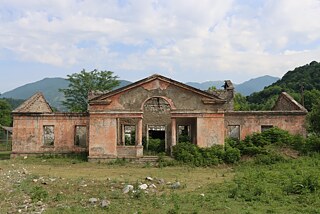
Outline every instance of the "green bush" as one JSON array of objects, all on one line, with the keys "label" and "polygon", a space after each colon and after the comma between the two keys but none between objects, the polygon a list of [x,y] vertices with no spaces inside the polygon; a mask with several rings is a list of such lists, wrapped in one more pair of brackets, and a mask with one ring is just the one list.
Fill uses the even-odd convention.
[{"label": "green bush", "polygon": [[281,129],[277,127],[273,127],[261,133],[262,138],[266,140],[268,143],[269,144],[287,145],[291,145],[292,143],[293,136],[287,131]]},{"label": "green bush", "polygon": [[164,152],[165,150],[165,141],[160,139],[152,139],[150,138],[148,143],[148,147],[147,150],[149,151],[153,151],[157,153]]},{"label": "green bush", "polygon": [[214,145],[214,146],[207,148],[201,148],[200,151],[202,155],[203,163],[203,165],[209,166],[213,165],[216,165],[223,162],[224,152],[223,146],[218,145]]},{"label": "green bush", "polygon": [[223,162],[228,163],[234,163],[240,160],[240,150],[236,148],[232,148],[231,146],[226,146],[225,148],[221,145],[215,145],[211,147],[207,148],[200,148],[193,144],[188,142],[184,143],[179,143],[173,147],[173,155],[176,160],[185,163],[191,164],[197,166],[211,166],[216,165]]},{"label": "green bush", "polygon": [[320,151],[320,137],[318,136],[313,134],[313,135],[308,136],[308,138],[306,140],[304,149],[304,153],[308,153],[308,154],[317,152],[318,154]]},{"label": "green bush", "polygon": [[239,161],[241,156],[240,154],[240,150],[236,148],[228,147],[226,147],[224,155],[224,161],[227,163],[235,163]]},{"label": "green bush", "polygon": [[173,155],[175,159],[181,162],[186,163],[193,164],[197,166],[198,166],[202,165],[203,159],[203,157],[201,153],[200,154],[200,149],[195,145],[189,142],[182,142],[173,147]]},{"label": "green bush", "polygon": [[290,194],[298,194],[300,195],[308,193],[313,193],[319,190],[320,186],[319,178],[317,176],[310,174],[306,174],[304,175],[296,175],[291,177],[289,184],[288,184],[283,188],[285,193]]},{"label": "green bush", "polygon": [[256,156],[255,161],[256,164],[263,164],[267,165],[274,164],[281,161],[285,161],[285,158],[279,154],[278,154],[274,152],[270,152],[266,154],[260,154]]}]

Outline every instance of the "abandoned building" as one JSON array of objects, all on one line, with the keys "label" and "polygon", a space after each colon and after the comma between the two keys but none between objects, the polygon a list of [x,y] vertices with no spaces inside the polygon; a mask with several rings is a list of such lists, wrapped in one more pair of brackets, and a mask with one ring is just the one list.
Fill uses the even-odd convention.
[{"label": "abandoned building", "polygon": [[305,135],[306,109],[284,92],[279,97],[273,111],[233,111],[234,88],[231,81],[225,81],[224,90],[203,91],[160,75],[153,75],[139,81],[113,91],[101,94],[90,94],[88,111],[83,113],[67,113],[53,112],[51,108],[41,93],[37,93],[12,112],[13,117],[12,156],[51,153],[69,153],[88,152],[88,160],[98,160],[120,158],[141,158],[144,154],[145,144],[152,139],[161,139],[163,143],[163,150],[169,155],[173,146],[182,141],[189,141],[200,147],[209,147],[216,144],[223,145],[225,138],[230,137],[242,139],[247,135],[256,132],[260,132],[271,127],[276,126],[291,133]]}]

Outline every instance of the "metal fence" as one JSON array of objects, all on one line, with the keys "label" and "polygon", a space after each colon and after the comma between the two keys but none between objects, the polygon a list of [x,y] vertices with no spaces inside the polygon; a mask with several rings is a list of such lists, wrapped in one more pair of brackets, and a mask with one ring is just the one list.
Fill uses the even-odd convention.
[{"label": "metal fence", "polygon": [[8,139],[0,139],[0,151],[11,151],[12,149],[12,141],[9,137]]}]

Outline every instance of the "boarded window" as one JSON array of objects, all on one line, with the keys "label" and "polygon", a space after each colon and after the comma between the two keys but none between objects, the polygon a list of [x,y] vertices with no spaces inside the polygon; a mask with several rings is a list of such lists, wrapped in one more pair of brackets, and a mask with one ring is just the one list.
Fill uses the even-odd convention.
[{"label": "boarded window", "polygon": [[125,145],[135,145],[135,126],[131,125],[125,125],[124,128],[124,135]]},{"label": "boarded window", "polygon": [[265,131],[269,129],[273,128],[273,125],[261,125],[261,132]]},{"label": "boarded window", "polygon": [[76,126],[75,129],[75,139],[74,144],[77,146],[83,147],[87,147],[87,127],[85,126]]},{"label": "boarded window", "polygon": [[240,125],[229,125],[228,128],[228,133],[227,133],[229,138],[240,139]]},{"label": "boarded window", "polygon": [[54,126],[50,125],[47,125],[43,126],[44,137],[43,138],[43,144],[46,146],[53,146],[54,144]]}]

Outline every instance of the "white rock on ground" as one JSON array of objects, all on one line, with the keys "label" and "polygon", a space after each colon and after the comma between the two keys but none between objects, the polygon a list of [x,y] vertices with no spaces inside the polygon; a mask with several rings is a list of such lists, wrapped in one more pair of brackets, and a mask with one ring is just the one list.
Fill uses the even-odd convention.
[{"label": "white rock on ground", "polygon": [[93,204],[97,202],[99,200],[96,198],[91,198],[90,197],[89,202]]},{"label": "white rock on ground", "polygon": [[151,181],[153,181],[153,178],[148,176],[147,178],[146,176],[146,180]]},{"label": "white rock on ground", "polygon": [[155,188],[153,189],[157,188],[155,184],[151,184],[150,183],[149,188]]},{"label": "white rock on ground", "polygon": [[139,189],[144,190],[145,190],[149,187],[148,186],[147,184],[141,184],[140,186],[139,184]]},{"label": "white rock on ground", "polygon": [[172,190],[173,189],[177,189],[181,187],[181,185],[179,181],[175,182],[171,185]]},{"label": "white rock on ground", "polygon": [[131,185],[127,185],[123,188],[122,192],[125,194],[126,194],[133,190],[133,186]]},{"label": "white rock on ground", "polygon": [[104,208],[108,207],[111,203],[109,200],[102,200],[101,203],[101,207]]}]

